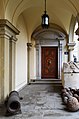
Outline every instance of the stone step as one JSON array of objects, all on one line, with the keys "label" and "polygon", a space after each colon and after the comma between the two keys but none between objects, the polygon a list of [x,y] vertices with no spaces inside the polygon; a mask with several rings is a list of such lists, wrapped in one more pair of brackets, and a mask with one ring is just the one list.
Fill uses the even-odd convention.
[{"label": "stone step", "polygon": [[33,84],[51,84],[58,85],[62,86],[62,82],[61,79],[31,79],[30,83]]}]

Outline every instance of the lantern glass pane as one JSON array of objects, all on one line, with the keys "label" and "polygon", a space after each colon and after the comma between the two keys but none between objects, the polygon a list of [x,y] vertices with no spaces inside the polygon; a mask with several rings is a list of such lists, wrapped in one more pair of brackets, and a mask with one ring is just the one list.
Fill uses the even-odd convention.
[{"label": "lantern glass pane", "polygon": [[45,24],[48,25],[48,17],[46,17],[45,20]]}]

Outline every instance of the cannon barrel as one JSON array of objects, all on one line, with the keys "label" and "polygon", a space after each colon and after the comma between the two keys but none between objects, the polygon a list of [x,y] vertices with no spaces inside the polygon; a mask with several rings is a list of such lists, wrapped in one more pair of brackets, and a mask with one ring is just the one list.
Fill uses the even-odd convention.
[{"label": "cannon barrel", "polygon": [[21,106],[20,102],[19,93],[16,91],[12,91],[9,95],[7,102],[7,112],[11,114],[14,114],[20,111],[21,110]]}]

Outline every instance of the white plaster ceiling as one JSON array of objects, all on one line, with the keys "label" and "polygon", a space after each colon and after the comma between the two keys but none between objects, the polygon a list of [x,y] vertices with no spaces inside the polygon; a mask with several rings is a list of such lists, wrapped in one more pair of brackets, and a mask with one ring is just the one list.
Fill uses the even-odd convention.
[{"label": "white plaster ceiling", "polygon": [[[41,24],[41,16],[44,12],[44,7],[45,1],[43,0],[3,0],[5,1],[6,11],[6,18],[8,18],[12,20],[12,22],[13,22],[17,21],[18,17],[21,13],[24,18],[25,23],[28,29],[28,32],[33,32],[34,29]],[[73,14],[76,18],[77,13],[78,15],[79,9],[79,0],[46,0],[47,5],[46,9],[47,7],[47,12],[50,18],[50,23],[54,23],[60,26],[68,33],[69,31],[69,29],[71,17]]]}]

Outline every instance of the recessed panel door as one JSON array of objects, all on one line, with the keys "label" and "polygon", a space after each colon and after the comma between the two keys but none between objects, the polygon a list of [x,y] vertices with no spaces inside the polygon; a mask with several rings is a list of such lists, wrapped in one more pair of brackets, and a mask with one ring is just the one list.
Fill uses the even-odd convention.
[{"label": "recessed panel door", "polygon": [[44,79],[54,78],[57,79],[58,77],[58,47],[41,47],[41,78]]}]

